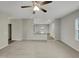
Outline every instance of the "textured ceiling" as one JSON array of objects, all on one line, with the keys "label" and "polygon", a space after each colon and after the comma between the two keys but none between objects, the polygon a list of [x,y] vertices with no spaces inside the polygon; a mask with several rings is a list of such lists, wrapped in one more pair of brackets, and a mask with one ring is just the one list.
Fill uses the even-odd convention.
[{"label": "textured ceiling", "polygon": [[[36,18],[36,19],[39,19],[41,22],[47,22],[48,23],[49,21],[48,20],[53,20],[57,18],[59,18],[65,16],[66,14],[71,13],[73,11],[77,10],[79,8],[79,2],[78,1],[70,1],[70,2],[69,1],[54,1],[53,3],[50,3],[51,4],[45,5],[45,6],[41,6],[49,11],[47,13],[43,13],[42,11],[37,12],[35,15],[31,13],[33,12],[33,8],[25,8],[25,9],[22,9],[20,8],[21,5],[32,5],[32,2],[31,1],[5,1],[3,2],[3,1],[0,1],[0,12],[5,12],[11,15],[12,17],[14,17],[14,18]],[[41,19],[41,20],[40,19]]]}]

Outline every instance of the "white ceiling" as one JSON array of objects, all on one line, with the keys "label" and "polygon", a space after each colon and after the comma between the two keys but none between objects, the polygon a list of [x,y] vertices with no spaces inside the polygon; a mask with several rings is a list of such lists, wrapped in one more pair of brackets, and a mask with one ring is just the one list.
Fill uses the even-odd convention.
[{"label": "white ceiling", "polygon": [[43,23],[45,21],[46,22],[50,22],[47,20],[54,20],[54,19],[62,17],[69,13],[78,9],[79,7],[79,2],[77,1],[69,1],[71,2],[67,1],[54,1],[54,2],[44,6],[43,7],[49,11],[47,13],[43,13],[42,11],[37,12],[34,16],[34,14],[32,14],[33,9],[32,11],[33,8],[26,8],[24,9],[20,8],[20,6],[25,5],[32,5],[32,2],[30,1],[0,1],[0,10],[1,12],[5,12],[10,14],[13,16],[11,17],[18,18],[34,18],[38,19],[36,18],[43,20]]}]

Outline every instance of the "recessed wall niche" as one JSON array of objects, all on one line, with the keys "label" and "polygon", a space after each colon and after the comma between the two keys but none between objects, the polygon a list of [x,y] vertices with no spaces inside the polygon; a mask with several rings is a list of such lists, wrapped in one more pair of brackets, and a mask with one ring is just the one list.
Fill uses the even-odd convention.
[{"label": "recessed wall niche", "polygon": [[48,24],[34,24],[34,33],[37,34],[47,34],[48,32]]}]

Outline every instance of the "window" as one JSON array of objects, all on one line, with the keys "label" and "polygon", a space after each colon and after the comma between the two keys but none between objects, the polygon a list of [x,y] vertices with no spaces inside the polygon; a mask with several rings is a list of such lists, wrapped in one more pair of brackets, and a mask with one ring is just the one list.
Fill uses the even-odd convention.
[{"label": "window", "polygon": [[79,17],[77,20],[76,18],[75,25],[75,36],[76,40],[79,40]]}]

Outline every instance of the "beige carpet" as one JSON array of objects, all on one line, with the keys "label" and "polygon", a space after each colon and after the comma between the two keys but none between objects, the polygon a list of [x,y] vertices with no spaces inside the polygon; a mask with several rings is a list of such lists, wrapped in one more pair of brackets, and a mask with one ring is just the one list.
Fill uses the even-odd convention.
[{"label": "beige carpet", "polygon": [[68,46],[64,44],[59,42],[60,41],[51,40],[47,40],[49,41],[22,41],[16,42],[18,41],[14,42],[7,47],[1,50],[0,51],[0,57],[9,58],[26,58],[24,57],[28,58],[26,57],[35,58],[48,58],[46,57],[52,58],[50,57],[56,58],[60,58],[58,57],[62,58],[67,57],[65,58],[79,57],[79,52],[76,51]]}]

